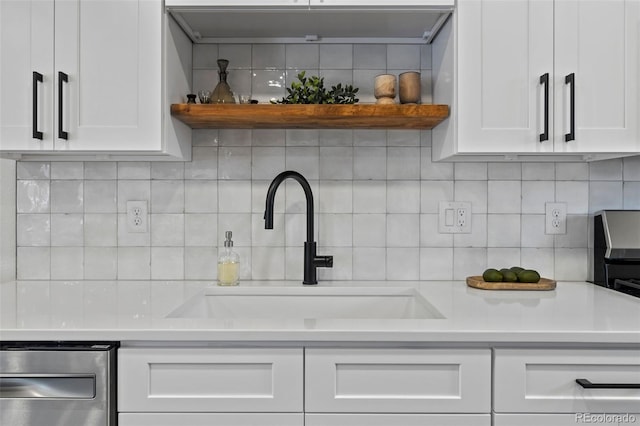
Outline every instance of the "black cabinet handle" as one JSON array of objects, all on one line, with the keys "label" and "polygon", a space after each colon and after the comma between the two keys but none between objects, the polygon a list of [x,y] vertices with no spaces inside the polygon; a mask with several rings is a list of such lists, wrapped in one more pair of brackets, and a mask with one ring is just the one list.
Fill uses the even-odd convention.
[{"label": "black cabinet handle", "polygon": [[544,73],[540,78],[540,84],[545,86],[544,93],[544,132],[539,135],[539,141],[541,142],[545,141],[549,139],[549,73]]},{"label": "black cabinet handle", "polygon": [[565,77],[565,84],[570,85],[570,129],[569,133],[565,134],[565,142],[575,140],[575,74],[571,73]]},{"label": "black cabinet handle", "polygon": [[33,70],[32,77],[32,92],[33,96],[32,105],[33,110],[32,117],[32,137],[35,139],[43,140],[43,133],[38,130],[38,82],[43,82],[43,75]]},{"label": "black cabinet handle", "polygon": [[68,133],[62,129],[63,125],[63,82],[68,82],[68,75],[60,71],[58,74],[58,138],[68,140]]},{"label": "black cabinet handle", "polygon": [[640,383],[593,383],[586,379],[576,379],[576,383],[577,383],[582,387],[588,389],[640,389]]}]

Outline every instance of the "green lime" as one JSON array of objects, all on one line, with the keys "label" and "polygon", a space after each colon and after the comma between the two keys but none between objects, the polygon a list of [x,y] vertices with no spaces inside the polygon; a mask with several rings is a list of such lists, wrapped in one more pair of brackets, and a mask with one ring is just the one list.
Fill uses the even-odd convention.
[{"label": "green lime", "polygon": [[484,281],[487,282],[501,282],[503,278],[503,277],[502,273],[495,269],[491,268],[486,270],[485,271],[482,276]]}]

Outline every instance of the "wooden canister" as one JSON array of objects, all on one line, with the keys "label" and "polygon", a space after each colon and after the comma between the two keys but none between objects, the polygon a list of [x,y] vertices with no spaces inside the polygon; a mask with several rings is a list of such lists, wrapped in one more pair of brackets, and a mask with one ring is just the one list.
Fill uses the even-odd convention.
[{"label": "wooden canister", "polygon": [[421,99],[421,77],[419,72],[413,71],[401,73],[399,76],[399,93],[400,103],[404,104],[409,103],[419,103]]},{"label": "wooden canister", "polygon": [[395,103],[394,99],[396,95],[396,76],[391,74],[382,74],[375,77],[374,82],[374,95],[377,100],[377,103]]}]

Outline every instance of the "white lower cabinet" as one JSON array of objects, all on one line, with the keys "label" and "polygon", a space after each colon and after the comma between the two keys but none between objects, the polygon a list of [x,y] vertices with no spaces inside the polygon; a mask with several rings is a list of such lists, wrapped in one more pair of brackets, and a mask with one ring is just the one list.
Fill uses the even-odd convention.
[{"label": "white lower cabinet", "polygon": [[312,348],[305,351],[305,413],[489,413],[491,405],[491,354],[489,349],[334,349]]},{"label": "white lower cabinet", "polygon": [[120,426],[330,426],[489,426],[491,422],[491,350],[481,349],[294,348],[245,347],[233,348],[123,347],[118,352],[118,406]]},{"label": "white lower cabinet", "polygon": [[582,424],[611,425],[613,426],[632,425],[640,423],[640,413],[576,413],[572,414],[495,414],[493,426],[576,426]]},{"label": "white lower cabinet", "polygon": [[491,426],[491,418],[490,414],[475,415],[476,414],[464,414],[460,415],[452,414],[305,414],[305,426]]},{"label": "white lower cabinet", "polygon": [[[618,350],[552,349],[496,349],[494,361],[494,407],[496,426],[507,425],[523,426],[528,425],[573,425],[582,423],[625,424],[624,415],[640,412],[640,349]],[[600,422],[594,419],[599,415],[613,416]],[[640,422],[640,416],[635,415],[636,422]]]},{"label": "white lower cabinet", "polygon": [[118,425],[121,426],[304,426],[304,415],[301,413],[288,413],[284,414],[272,413],[120,413],[118,419]]}]

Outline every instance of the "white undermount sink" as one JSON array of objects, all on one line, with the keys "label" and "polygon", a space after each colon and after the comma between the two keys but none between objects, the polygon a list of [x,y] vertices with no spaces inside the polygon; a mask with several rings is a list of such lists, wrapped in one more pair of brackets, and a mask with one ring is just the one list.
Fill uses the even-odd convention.
[{"label": "white undermount sink", "polygon": [[168,314],[166,318],[261,319],[426,319],[445,318],[428,301],[413,288],[364,287],[245,287],[210,287],[187,301]]}]

